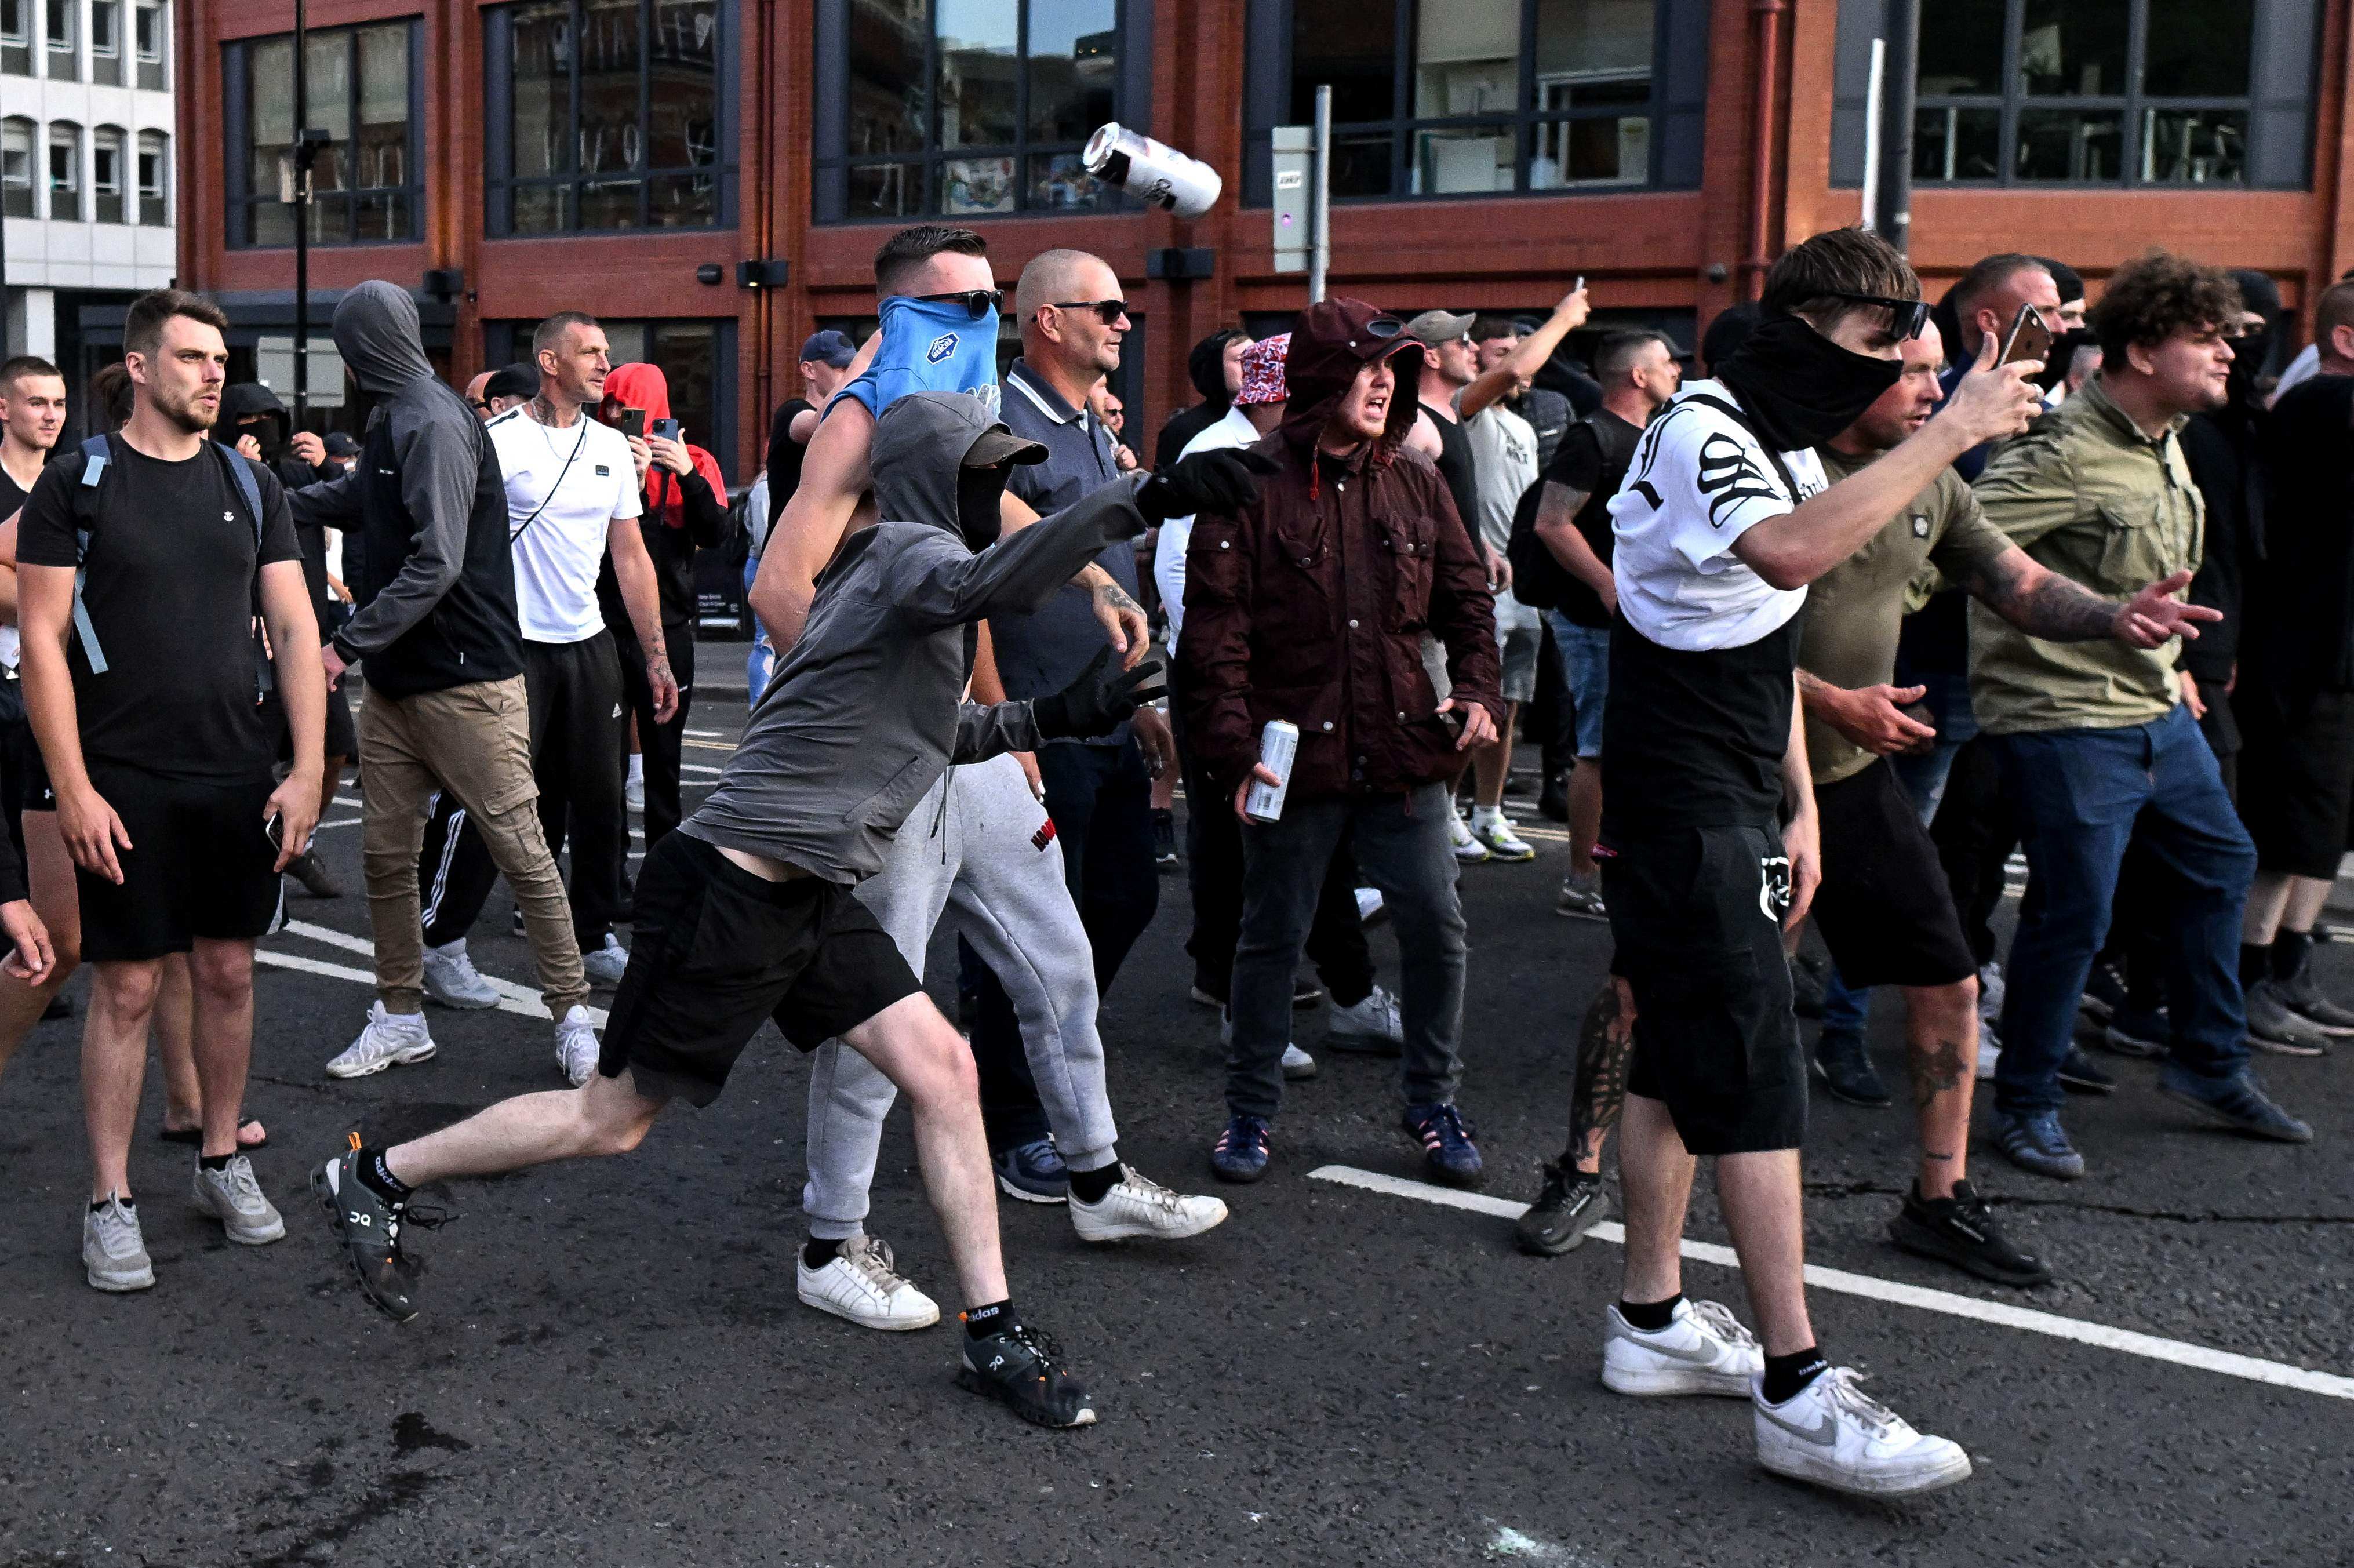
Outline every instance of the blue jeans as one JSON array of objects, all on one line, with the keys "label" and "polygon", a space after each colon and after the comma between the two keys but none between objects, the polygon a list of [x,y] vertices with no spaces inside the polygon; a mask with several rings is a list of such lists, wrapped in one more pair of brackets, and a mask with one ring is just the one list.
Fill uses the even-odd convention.
[{"label": "blue jeans", "polygon": [[1574,621],[1558,609],[1547,613],[1575,710],[1576,756],[1582,759],[1599,758],[1602,750],[1603,714],[1608,685],[1609,628],[1586,627]]},{"label": "blue jeans", "polygon": [[[1934,819],[1959,747],[1978,734],[1966,674],[1929,672],[1914,678],[1925,690],[1923,701],[1938,736],[1930,751],[1922,755],[1896,755],[1890,759],[1901,781],[1921,808],[1925,821]],[[1909,684],[1901,671],[1895,683]]]},{"label": "blue jeans", "polygon": [[[767,631],[755,619],[755,632],[748,657],[747,671],[748,705],[757,706],[772,673],[775,654]],[[748,598],[760,559],[756,556],[748,558],[745,564],[743,585]]]},{"label": "blue jeans", "polygon": [[2243,999],[2237,970],[2242,911],[2255,866],[2255,850],[2223,788],[2215,757],[2186,708],[2179,706],[2158,721],[2122,728],[2016,734],[1994,737],[2007,797],[2021,827],[2031,876],[2010,955],[1996,1086],[1997,1108],[2011,1115],[2057,1108],[2064,1097],[2056,1074],[2071,1045],[2078,999],[2107,931],[2118,874],[2129,841],[2150,852],[2152,915],[2165,934],[2172,1058],[2180,1068],[2207,1080],[2225,1080],[2244,1069],[2248,1057]]}]

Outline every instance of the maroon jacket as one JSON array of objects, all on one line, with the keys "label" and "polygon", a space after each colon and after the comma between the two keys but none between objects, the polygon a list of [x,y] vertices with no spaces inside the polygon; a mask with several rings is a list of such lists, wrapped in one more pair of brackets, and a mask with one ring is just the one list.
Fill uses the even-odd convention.
[{"label": "maroon jacket", "polygon": [[[1420,655],[1426,630],[1444,644],[1454,696],[1501,716],[1500,672],[1487,572],[1435,467],[1401,446],[1415,419],[1418,347],[1402,338],[1368,336],[1367,323],[1397,324],[1359,302],[1336,299],[1301,313],[1286,362],[1289,402],[1283,428],[1253,449],[1278,461],[1281,471],[1259,479],[1257,501],[1237,516],[1198,515],[1189,544],[1183,636],[1178,649],[1187,743],[1228,795],[1257,759],[1261,728],[1269,719],[1288,719],[1301,731],[1289,790],[1297,797],[1398,791],[1451,777],[1462,764],[1452,728],[1435,718],[1437,698]],[[1405,351],[1386,434],[1344,461],[1319,460],[1314,440],[1364,359]]]}]

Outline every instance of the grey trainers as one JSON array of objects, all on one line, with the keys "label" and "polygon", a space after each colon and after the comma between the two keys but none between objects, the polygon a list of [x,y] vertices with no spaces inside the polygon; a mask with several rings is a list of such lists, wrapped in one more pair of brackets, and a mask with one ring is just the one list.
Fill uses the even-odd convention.
[{"label": "grey trainers", "polygon": [[97,1290],[118,1293],[150,1288],[154,1283],[151,1260],[145,1248],[135,1208],[111,1192],[104,1204],[85,1210],[83,1253],[87,1282]]},{"label": "grey trainers", "polygon": [[240,1245],[260,1245],[281,1241],[286,1232],[281,1216],[262,1192],[247,1155],[237,1154],[219,1170],[208,1170],[199,1164],[195,1172],[191,1196],[197,1209],[223,1223],[228,1240]]},{"label": "grey trainers", "polygon": [[582,956],[584,971],[591,983],[602,987],[617,987],[626,972],[630,951],[609,931],[599,948],[584,949]]},{"label": "grey trainers", "polygon": [[2308,1056],[2323,1055],[2327,1048],[2322,1031],[2293,1013],[2279,981],[2267,978],[2247,987],[2244,993],[2248,1040],[2254,1047],[2277,1054]]},{"label": "grey trainers", "polygon": [[423,951],[423,989],[428,997],[445,1007],[464,1010],[493,1009],[501,998],[497,988],[472,966],[464,938],[440,947],[427,947]]},{"label": "grey trainers", "polygon": [[2275,981],[2280,996],[2291,1013],[2325,1035],[2342,1038],[2354,1035],[2354,1010],[2349,1010],[2322,993],[2315,979],[2313,966],[2309,960],[2290,980]]}]

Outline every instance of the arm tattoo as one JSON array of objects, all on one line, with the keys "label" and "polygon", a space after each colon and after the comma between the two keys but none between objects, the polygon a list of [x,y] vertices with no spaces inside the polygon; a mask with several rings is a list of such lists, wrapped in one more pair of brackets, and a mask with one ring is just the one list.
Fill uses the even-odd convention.
[{"label": "arm tattoo", "polygon": [[1915,1106],[1925,1107],[1940,1094],[1959,1088],[1968,1069],[1961,1044],[1954,1041],[1940,1041],[1926,1052],[1917,1049],[1908,1052],[1908,1065]]},{"label": "arm tattoo", "polygon": [[1115,581],[1108,581],[1095,589],[1096,596],[1116,609],[1141,611],[1141,606]]},{"label": "arm tattoo", "polygon": [[1614,977],[1607,979],[1587,1011],[1581,1028],[1574,1085],[1569,1145],[1564,1162],[1576,1165],[1590,1140],[1605,1136],[1617,1124],[1623,1107],[1636,1012],[1626,982]]},{"label": "arm tattoo", "polygon": [[2032,637],[2061,641],[2102,640],[2113,636],[2118,603],[2090,592],[2056,573],[2043,572],[2031,588],[2023,586],[2027,577],[2025,556],[2015,559],[2008,552],[1977,568],[1964,585],[1968,591],[2015,627]]}]

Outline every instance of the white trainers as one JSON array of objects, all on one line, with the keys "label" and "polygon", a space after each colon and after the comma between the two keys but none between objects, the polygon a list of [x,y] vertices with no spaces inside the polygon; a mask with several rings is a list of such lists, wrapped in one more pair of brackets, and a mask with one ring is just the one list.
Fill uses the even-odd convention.
[{"label": "white trainers", "polygon": [[1515,824],[1500,810],[1476,807],[1468,830],[1474,838],[1488,848],[1493,859],[1508,863],[1525,863],[1535,860],[1536,850],[1516,833]]},{"label": "white trainers", "polygon": [[427,947],[423,952],[423,988],[428,998],[442,1005],[460,1010],[481,1010],[495,1007],[501,993],[472,963],[464,938],[440,947]]},{"label": "white trainers", "polygon": [[582,952],[582,964],[588,979],[594,984],[609,987],[617,986],[626,972],[630,953],[611,933],[608,931],[600,948]]},{"label": "white trainers", "polygon": [[1142,1176],[1131,1167],[1126,1167],[1121,1177],[1096,1204],[1083,1202],[1074,1189],[1067,1202],[1078,1237],[1086,1243],[1103,1243],[1139,1238],[1174,1240],[1198,1235],[1222,1224],[1229,1214],[1225,1202],[1211,1195],[1181,1195]]},{"label": "white trainers", "polygon": [[1403,1048],[1404,1033],[1399,1003],[1395,996],[1376,984],[1363,1000],[1352,1006],[1341,1007],[1327,1000],[1326,1035],[1328,1043],[1346,1042],[1385,1048]]},{"label": "white trainers", "polygon": [[863,1234],[843,1242],[835,1256],[821,1268],[811,1270],[801,1255],[796,1257],[798,1296],[804,1304],[867,1328],[886,1331],[910,1331],[936,1325],[940,1316],[938,1305],[896,1271],[894,1256],[886,1243]]},{"label": "white trainers", "polygon": [[282,1240],[286,1231],[282,1218],[260,1190],[248,1157],[238,1153],[221,1170],[207,1170],[199,1163],[195,1173],[192,1196],[197,1209],[223,1223],[229,1242],[255,1246]]},{"label": "white trainers", "polygon": [[413,1014],[389,1014],[381,1001],[372,1003],[365,1028],[352,1044],[324,1065],[328,1076],[350,1078],[373,1075],[395,1065],[411,1065],[429,1059],[437,1050],[422,1012]]},{"label": "white trainers", "polygon": [[1281,1058],[1282,1075],[1288,1080],[1299,1081],[1314,1077],[1319,1070],[1314,1057],[1296,1045],[1288,1044]]},{"label": "white trainers", "polygon": [[1450,800],[1447,831],[1451,849],[1458,861],[1463,863],[1479,863],[1490,858],[1490,849],[1472,834],[1455,805]]},{"label": "white trainers", "polygon": [[2006,981],[2000,965],[1990,962],[1980,967],[1978,973],[1980,990],[1979,1012],[1982,1022],[1990,1024],[1999,1022],[2006,995]]},{"label": "white trainers", "polygon": [[588,1008],[575,1003],[556,1027],[556,1050],[558,1065],[574,1087],[581,1086],[597,1071],[601,1051]]},{"label": "white trainers", "polygon": [[88,1284],[98,1290],[119,1293],[149,1288],[154,1284],[151,1260],[147,1254],[135,1208],[112,1192],[101,1207],[85,1209],[83,1255]]},{"label": "white trainers", "polygon": [[1637,1396],[1702,1394],[1746,1398],[1764,1370],[1763,1350],[1755,1337],[1719,1302],[1679,1300],[1668,1328],[1653,1332],[1637,1330],[1625,1319],[1615,1303],[1606,1308],[1602,1383],[1614,1392]]},{"label": "white trainers", "polygon": [[1999,1040],[1991,1026],[1982,1022],[1977,1050],[1975,1071],[1976,1079],[1980,1082],[1991,1082],[1995,1079],[2001,1049]]},{"label": "white trainers", "polygon": [[644,782],[642,777],[633,777],[625,781],[625,803],[627,810],[632,812],[642,813],[645,808]]},{"label": "white trainers", "polygon": [[1756,1453],[1759,1464],[1769,1471],[1850,1494],[1876,1498],[1908,1497],[1957,1483],[1970,1477],[1972,1467],[1965,1450],[1949,1439],[1920,1433],[1889,1408],[1861,1393],[1860,1374],[1848,1367],[1827,1369],[1782,1405],[1767,1405],[1760,1393],[1754,1403]]},{"label": "white trainers", "polygon": [[1370,926],[1379,923],[1387,914],[1384,895],[1378,887],[1358,886],[1353,891],[1362,926]]},{"label": "white trainers", "polygon": [[1555,904],[1556,913],[1565,916],[1603,920],[1607,918],[1607,909],[1600,890],[1599,869],[1583,875],[1573,872],[1564,875]]}]

